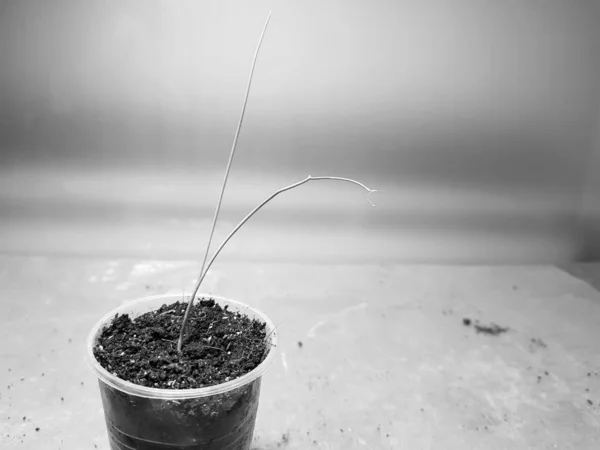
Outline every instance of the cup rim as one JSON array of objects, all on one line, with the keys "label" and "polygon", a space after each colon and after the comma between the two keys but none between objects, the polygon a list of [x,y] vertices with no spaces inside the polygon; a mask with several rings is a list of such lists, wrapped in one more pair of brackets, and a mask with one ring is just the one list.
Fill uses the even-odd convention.
[{"label": "cup rim", "polygon": [[[195,299],[213,299],[218,303],[227,303],[236,307],[242,314],[244,309],[249,311],[266,324],[269,348],[267,356],[256,368],[242,376],[221,384],[201,388],[183,389],[167,389],[143,386],[118,378],[100,365],[93,353],[93,349],[100,331],[118,314],[122,314],[133,306],[160,299],[164,299],[167,304],[169,300],[181,302],[182,294],[164,294],[148,296],[127,302],[105,314],[93,327],[88,336],[86,346],[86,362],[94,374],[104,383],[115,389],[122,391],[128,394],[148,398],[174,400],[190,398],[200,398],[224,393],[248,384],[262,376],[272,363],[275,355],[275,350],[277,343],[277,331],[271,320],[261,311],[242,302],[224,297],[208,294],[197,294]],[[189,301],[191,295],[183,293],[183,299]]]}]

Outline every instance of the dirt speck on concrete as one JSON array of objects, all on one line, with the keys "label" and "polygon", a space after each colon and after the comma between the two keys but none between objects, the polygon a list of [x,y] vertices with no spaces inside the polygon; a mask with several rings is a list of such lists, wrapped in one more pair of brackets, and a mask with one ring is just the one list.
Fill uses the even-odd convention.
[{"label": "dirt speck on concrete", "polygon": [[277,447],[281,447],[289,445],[290,437],[288,432],[284,432],[286,433],[283,433],[280,440],[277,444]]},{"label": "dirt speck on concrete", "polygon": [[539,349],[543,349],[547,348],[547,345],[542,339],[538,338],[531,338],[529,344],[529,349],[532,353],[533,352]]},{"label": "dirt speck on concrete", "polygon": [[510,329],[507,327],[505,327],[492,323],[486,325],[476,322],[474,326],[477,333],[485,334],[492,336],[497,336],[501,334],[506,333]]}]

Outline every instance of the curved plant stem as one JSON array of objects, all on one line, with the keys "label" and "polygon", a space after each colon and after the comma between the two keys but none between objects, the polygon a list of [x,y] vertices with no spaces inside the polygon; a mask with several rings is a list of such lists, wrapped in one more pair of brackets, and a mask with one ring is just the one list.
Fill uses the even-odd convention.
[{"label": "curved plant stem", "polygon": [[[210,248],[225,189],[241,128],[247,104],[254,71],[259,51],[268,25],[271,17],[270,11],[264,25],[258,44],[256,48],[248,81],[246,92],[242,109],[231,150],[219,198],[215,212],[207,245],[206,251],[204,257],[200,274],[203,273]],[[201,282],[203,278],[200,277],[189,300],[182,323],[177,348],[178,353],[181,355],[184,332],[193,303]]]},{"label": "curved plant stem", "polygon": [[[364,185],[364,184],[349,178],[327,176],[317,177],[310,176],[298,182],[280,189],[275,192],[246,215],[229,234],[220,245],[215,252],[207,265],[205,270],[201,275],[199,279],[195,290],[188,304],[188,308],[197,293],[199,287],[217,256],[234,234],[259,210],[278,195],[282,193],[302,185],[312,180],[336,180],[349,182],[360,186],[368,191],[368,200],[372,206],[375,206],[371,200],[370,195],[378,190],[371,189]],[[178,343],[178,350],[180,353],[183,339],[183,330],[186,323],[187,311],[183,324]]]}]

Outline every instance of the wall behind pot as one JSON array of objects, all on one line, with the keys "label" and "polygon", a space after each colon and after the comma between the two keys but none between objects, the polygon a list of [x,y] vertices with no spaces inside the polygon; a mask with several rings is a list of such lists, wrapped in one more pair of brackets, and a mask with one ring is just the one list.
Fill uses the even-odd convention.
[{"label": "wall behind pot", "polygon": [[582,194],[599,169],[591,165],[598,121],[600,10],[593,0],[500,2],[455,0],[397,1],[372,0],[290,1],[174,1],[78,2],[73,0],[0,1],[0,228],[0,250],[15,252],[101,253],[196,258],[205,235],[235,129],[254,48],[269,8],[274,13],[261,53],[223,212],[222,234],[269,192],[313,173],[352,176],[382,190],[373,209],[355,187],[323,183],[277,199],[231,246],[223,257],[235,258],[500,262],[547,261],[598,257],[597,252],[585,252],[597,240],[590,231],[597,220],[582,209]]}]

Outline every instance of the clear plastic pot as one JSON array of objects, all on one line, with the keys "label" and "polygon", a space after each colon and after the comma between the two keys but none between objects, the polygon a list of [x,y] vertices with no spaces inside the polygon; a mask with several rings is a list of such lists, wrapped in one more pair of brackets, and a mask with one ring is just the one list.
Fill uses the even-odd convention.
[{"label": "clear plastic pot", "polygon": [[[248,374],[225,383],[205,388],[176,390],[145,387],[117,378],[98,363],[93,354],[93,349],[102,330],[109,325],[116,314],[128,314],[132,318],[159,308],[164,304],[170,304],[182,300],[181,293],[148,297],[131,302],[113,310],[97,322],[88,337],[86,359],[91,369],[98,378],[110,445],[113,450],[131,449],[144,450],[157,450],[161,449],[178,450],[250,450],[259,401],[261,377],[273,360],[277,341],[277,333],[271,320],[259,311],[240,302],[216,296],[200,294],[199,298],[212,298],[223,307],[228,304],[230,311],[241,313],[266,323],[268,354],[262,363]],[[189,294],[182,299],[189,301]]]}]

